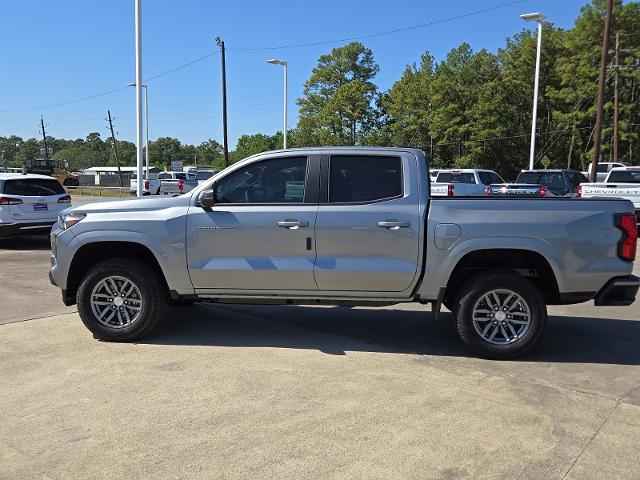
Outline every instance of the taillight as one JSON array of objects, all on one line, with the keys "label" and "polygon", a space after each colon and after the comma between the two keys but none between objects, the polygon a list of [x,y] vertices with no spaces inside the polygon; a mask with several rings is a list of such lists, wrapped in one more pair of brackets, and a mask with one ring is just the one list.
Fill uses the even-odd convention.
[{"label": "taillight", "polygon": [[490,185],[487,185],[484,190],[485,197],[486,196],[492,196],[493,194],[493,193],[492,189]]},{"label": "taillight", "polygon": [[21,204],[24,202],[22,200],[18,198],[6,197],[0,197],[0,205],[16,205]]},{"label": "taillight", "polygon": [[582,196],[582,185],[578,185],[577,196],[577,198],[581,198]]},{"label": "taillight", "polygon": [[147,180],[145,180],[144,183],[144,188],[145,190],[149,190],[150,188],[150,182]]},{"label": "taillight", "polygon": [[179,191],[181,191],[182,192],[184,188],[184,184],[183,180],[179,180],[178,183],[178,187]]},{"label": "taillight", "polygon": [[544,185],[542,185],[540,189],[539,195],[540,197],[544,197],[546,196],[548,192],[548,188]]},{"label": "taillight", "polygon": [[638,233],[636,223],[636,218],[635,214],[617,214],[615,217],[615,223],[616,227],[622,230],[622,237],[618,244],[618,257],[623,260],[632,262],[635,260],[637,247]]},{"label": "taillight", "polygon": [[454,185],[452,184],[448,184],[447,189],[447,196],[452,197],[450,196],[454,196]]},{"label": "taillight", "polygon": [[58,200],[58,203],[71,203],[71,199],[70,195],[66,195],[62,197],[61,196]]}]

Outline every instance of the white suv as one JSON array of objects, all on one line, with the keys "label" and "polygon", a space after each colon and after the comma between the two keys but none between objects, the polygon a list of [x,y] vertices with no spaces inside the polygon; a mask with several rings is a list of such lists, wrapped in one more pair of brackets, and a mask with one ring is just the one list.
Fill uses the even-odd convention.
[{"label": "white suv", "polygon": [[70,207],[71,198],[57,180],[52,177],[34,174],[0,173],[0,238],[22,234],[49,233],[53,224],[57,221],[58,214],[63,210]]}]

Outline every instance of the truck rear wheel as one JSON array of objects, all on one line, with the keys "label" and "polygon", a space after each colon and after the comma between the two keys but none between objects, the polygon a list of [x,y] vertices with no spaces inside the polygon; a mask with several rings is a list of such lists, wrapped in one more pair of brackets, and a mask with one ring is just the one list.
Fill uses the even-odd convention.
[{"label": "truck rear wheel", "polygon": [[85,326],[93,333],[95,338],[108,341],[129,341],[138,339],[148,334],[163,315],[167,303],[165,289],[156,272],[146,265],[136,260],[128,258],[117,258],[104,261],[91,268],[82,279],[77,295],[78,312]]},{"label": "truck rear wheel", "polygon": [[546,306],[540,293],[532,283],[517,274],[509,273],[495,272],[475,276],[462,287],[453,308],[457,331],[462,341],[480,355],[487,358],[500,359],[514,358],[530,350],[539,340],[546,326],[547,320]]}]

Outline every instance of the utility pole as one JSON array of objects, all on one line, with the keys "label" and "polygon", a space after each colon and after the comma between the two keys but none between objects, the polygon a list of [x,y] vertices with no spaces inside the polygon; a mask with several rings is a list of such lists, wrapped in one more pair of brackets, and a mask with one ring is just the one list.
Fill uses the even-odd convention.
[{"label": "utility pole", "polygon": [[[108,109],[108,119],[110,131],[111,132],[112,144],[116,161],[118,171],[119,181],[120,187],[123,187],[122,175],[117,148],[117,144],[113,128],[111,115]],[[138,178],[138,184],[143,180]]]},{"label": "utility pole", "polygon": [[618,91],[619,79],[619,40],[620,34],[616,31],[615,41],[614,64],[614,107],[613,130],[613,161],[618,162],[619,142],[619,95]]},{"label": "utility pole", "polygon": [[42,131],[44,147],[45,157],[47,159],[49,158],[47,142],[46,137],[45,125],[44,124],[43,117],[41,114],[41,131]]},{"label": "utility pole", "polygon": [[224,158],[224,162],[225,168],[229,166],[228,141],[227,138],[227,108],[226,85],[226,69],[225,50],[225,46],[224,41],[221,40],[219,36],[215,40],[221,51],[222,79],[222,90],[223,112],[223,138]]},{"label": "utility pole", "polygon": [[612,20],[613,0],[607,0],[607,6],[604,29],[603,42],[599,75],[599,85],[597,101],[597,107],[593,153],[590,176],[590,182],[595,183],[597,179],[597,170],[600,154],[601,145],[602,123],[605,83],[610,32]]}]

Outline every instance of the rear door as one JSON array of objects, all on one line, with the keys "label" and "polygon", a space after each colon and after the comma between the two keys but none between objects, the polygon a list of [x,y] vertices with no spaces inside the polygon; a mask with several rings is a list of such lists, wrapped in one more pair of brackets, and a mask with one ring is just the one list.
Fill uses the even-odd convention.
[{"label": "rear door", "polygon": [[195,206],[190,208],[187,220],[187,257],[190,276],[195,288],[206,294],[205,289],[256,291],[317,291],[313,271],[315,260],[314,229],[318,205],[319,167],[319,155],[290,154],[264,158],[234,170],[215,181],[216,203],[210,210]]},{"label": "rear door", "polygon": [[44,178],[27,178],[21,179],[8,179],[4,181],[3,192],[4,197],[5,196],[18,198],[22,203],[14,204],[8,206],[11,217],[17,220],[28,221],[56,221],[58,213],[69,206],[68,196],[63,188],[57,180]]},{"label": "rear door", "polygon": [[319,290],[329,292],[404,292],[410,288],[419,269],[421,221],[418,174],[410,175],[412,164],[416,159],[411,153],[377,153],[367,154],[328,154],[323,157],[321,176],[321,202],[316,223],[316,247],[317,253],[315,277]]}]

